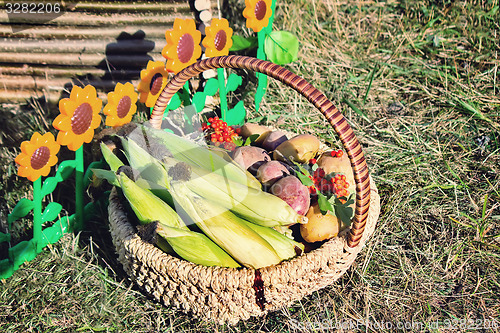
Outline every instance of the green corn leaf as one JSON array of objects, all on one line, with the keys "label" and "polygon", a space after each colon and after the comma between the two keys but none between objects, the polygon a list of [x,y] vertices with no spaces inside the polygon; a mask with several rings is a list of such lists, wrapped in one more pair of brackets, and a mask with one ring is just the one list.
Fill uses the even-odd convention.
[{"label": "green corn leaf", "polygon": [[168,181],[166,171],[158,160],[151,155],[149,153],[133,140],[129,138],[128,140],[122,138],[122,144],[125,150],[130,166],[139,171],[141,177],[157,185],[165,188],[168,187]]},{"label": "green corn leaf", "polygon": [[146,190],[130,179],[122,172],[119,177],[121,188],[132,209],[139,220],[141,224],[147,224],[155,221],[159,221],[159,223],[182,229],[188,229],[177,213],[166,203],[148,190]]},{"label": "green corn leaf", "polygon": [[116,172],[110,171],[112,170],[96,169],[91,169],[95,176],[100,179],[104,179],[114,186],[120,186],[120,184],[115,173]]},{"label": "green corn leaf", "polygon": [[256,232],[270,244],[282,260],[286,260],[295,257],[298,253],[302,253],[304,250],[304,245],[289,238],[285,235],[279,232],[272,228],[260,225],[245,221],[247,226]]},{"label": "green corn leaf", "polygon": [[101,142],[100,146],[102,154],[105,160],[109,166],[111,170],[115,172],[117,171],[119,167],[123,166],[124,164],[111,150],[107,145]]}]

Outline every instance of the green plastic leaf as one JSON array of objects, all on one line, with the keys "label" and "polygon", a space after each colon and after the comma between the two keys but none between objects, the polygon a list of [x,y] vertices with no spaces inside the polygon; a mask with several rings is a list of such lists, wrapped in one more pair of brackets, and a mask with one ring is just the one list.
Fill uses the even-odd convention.
[{"label": "green plastic leaf", "polygon": [[27,241],[23,241],[8,249],[8,254],[9,258],[13,263],[15,269],[21,265],[22,263],[27,262],[32,260],[36,257],[37,253],[35,244],[34,239]]},{"label": "green plastic leaf", "polygon": [[258,46],[258,38],[254,36],[252,36],[245,38],[237,35],[233,35],[232,38],[233,44],[229,50],[230,51],[237,51],[254,48]]},{"label": "green plastic leaf", "polygon": [[193,104],[197,113],[200,113],[204,108],[205,107],[206,95],[204,92],[198,92],[194,94],[192,101]]},{"label": "green plastic leaf", "polygon": [[217,92],[219,87],[218,84],[218,80],[214,78],[210,78],[205,84],[204,91],[204,93],[209,96],[214,96]]},{"label": "green plastic leaf", "polygon": [[266,92],[267,87],[268,83],[268,79],[267,75],[261,73],[257,73],[258,83],[254,99],[255,107],[256,111],[260,110],[260,105],[263,98]]},{"label": "green plastic leaf", "polygon": [[9,242],[11,238],[10,234],[7,234],[0,232],[0,243],[7,242]]},{"label": "green plastic leaf", "polygon": [[56,202],[50,202],[46,207],[43,212],[42,215],[42,222],[53,221],[58,215],[60,213],[62,209],[62,205]]},{"label": "green plastic leaf", "polygon": [[180,95],[179,91],[178,93],[174,94],[169,102],[168,106],[167,107],[168,110],[174,110],[180,107],[182,102],[179,93]]},{"label": "green plastic leaf", "polygon": [[9,224],[25,216],[33,209],[34,205],[34,204],[31,200],[24,198],[22,198],[16,205],[12,211],[8,216],[8,220]]},{"label": "green plastic leaf", "polygon": [[266,36],[265,43],[265,52],[268,59],[274,63],[281,65],[290,63],[298,59],[298,51],[299,43],[297,37],[291,33],[286,31],[274,31]]},{"label": "green plastic leaf", "polygon": [[231,73],[228,78],[227,80],[226,87],[227,92],[232,92],[236,90],[242,83],[242,77],[234,73]]},{"label": "green plastic leaf", "polygon": [[56,178],[57,177],[49,177],[44,180],[41,190],[41,196],[43,197],[50,194],[54,191],[56,187],[59,182]]},{"label": "green plastic leaf", "polygon": [[242,125],[244,122],[246,116],[246,112],[243,101],[239,101],[235,106],[235,107],[227,111],[226,117],[226,121],[228,125],[232,126],[233,125]]},{"label": "green plastic leaf", "polygon": [[67,179],[72,173],[76,167],[76,160],[65,160],[59,164],[59,166],[55,176],[58,182],[60,182]]}]

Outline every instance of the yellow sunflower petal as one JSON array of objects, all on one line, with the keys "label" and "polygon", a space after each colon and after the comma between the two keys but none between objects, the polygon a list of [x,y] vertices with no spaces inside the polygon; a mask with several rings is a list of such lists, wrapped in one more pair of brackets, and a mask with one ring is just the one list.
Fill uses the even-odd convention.
[{"label": "yellow sunflower petal", "polygon": [[245,4],[246,6],[243,12],[243,16],[247,19],[246,24],[247,28],[251,28],[256,32],[258,32],[268,25],[270,16],[272,15],[272,0],[245,0]]},{"label": "yellow sunflower petal", "polygon": [[73,132],[65,131],[60,131],[57,136],[56,142],[60,144],[61,145],[69,145],[74,140],[76,136]]},{"label": "yellow sunflower petal", "polygon": [[[88,85],[83,88],[77,86],[73,86],[69,99],[64,99],[59,102],[60,113],[53,122],[53,126],[60,131],[57,136],[57,143],[68,146],[72,151],[78,149],[77,144],[81,141],[74,141],[75,138],[87,132],[94,134],[94,129],[98,127],[101,120],[99,115],[102,105],[102,100],[97,97],[96,89],[92,85]],[[77,149],[72,149],[69,147],[75,148]]]},{"label": "yellow sunflower petal", "polygon": [[205,55],[208,57],[223,56],[229,54],[229,49],[232,45],[232,37],[233,31],[230,27],[226,19],[217,19],[213,18],[212,21],[211,26],[206,28],[206,36],[201,44],[206,48]]},{"label": "yellow sunflower petal", "polygon": [[176,73],[193,63],[200,57],[201,53],[200,40],[201,42],[201,33],[196,30],[196,25],[193,19],[184,19],[175,19],[173,30],[170,30],[165,33],[167,44],[162,51],[162,55],[167,59],[166,66],[168,71]]},{"label": "yellow sunflower petal", "polygon": [[37,132],[35,132],[29,141],[24,141],[21,145],[22,152],[15,158],[15,162],[19,165],[18,172],[19,176],[28,178],[29,180],[34,181],[38,179],[42,175],[46,176],[50,172],[50,168],[57,163],[57,157],[56,155],[60,146],[56,143],[52,133],[47,133],[43,135]]}]

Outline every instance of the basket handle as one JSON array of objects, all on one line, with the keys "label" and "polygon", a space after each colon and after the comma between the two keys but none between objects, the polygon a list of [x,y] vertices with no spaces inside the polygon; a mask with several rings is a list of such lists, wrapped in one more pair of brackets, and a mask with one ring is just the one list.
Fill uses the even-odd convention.
[{"label": "basket handle", "polygon": [[324,115],[338,135],[348,155],[353,171],[356,184],[356,206],[352,226],[347,239],[347,245],[351,248],[356,247],[359,243],[365,228],[370,202],[370,184],[368,168],[360,145],[352,129],[344,117],[330,100],[322,93],[302,78],[282,67],[273,63],[249,57],[230,55],[201,60],[187,67],[175,75],[167,84],[159,96],[153,109],[150,121],[151,127],[160,129],[164,111],[173,95],[184,86],[186,81],[207,70],[221,68],[245,69],[265,74],[284,83],[301,94],[318,109]]}]

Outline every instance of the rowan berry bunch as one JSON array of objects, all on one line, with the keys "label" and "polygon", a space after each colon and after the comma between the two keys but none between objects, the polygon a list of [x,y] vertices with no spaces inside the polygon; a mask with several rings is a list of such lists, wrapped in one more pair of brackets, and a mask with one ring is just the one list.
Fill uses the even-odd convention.
[{"label": "rowan berry bunch", "polygon": [[[341,174],[329,174],[328,176],[322,168],[319,167],[314,170],[314,173],[308,177],[313,181],[314,184],[308,187],[310,193],[315,195],[318,191],[326,195],[330,195],[334,194],[338,198],[343,197],[347,197],[349,194],[348,190],[349,184],[346,179],[346,176]],[[315,159],[312,159],[308,162],[313,165],[317,163]],[[343,152],[340,150],[341,154]]]},{"label": "rowan berry bunch", "polygon": [[336,157],[339,158],[343,156],[343,151],[340,149],[336,151],[331,151],[331,153],[330,153],[332,157]]},{"label": "rowan berry bunch", "polygon": [[205,133],[205,136],[208,142],[216,146],[221,146],[226,149],[231,151],[237,148],[233,141],[233,137],[239,136],[240,129],[231,127],[233,126],[228,126],[226,122],[223,121],[217,117],[211,117],[207,119],[209,121],[206,123],[202,123],[202,129]]}]

